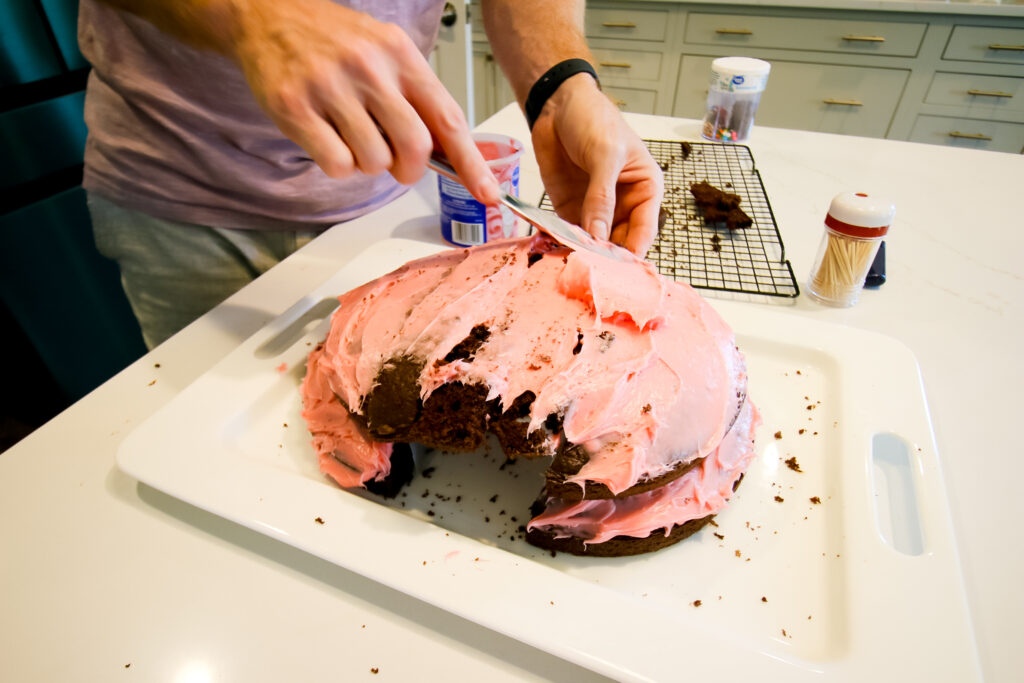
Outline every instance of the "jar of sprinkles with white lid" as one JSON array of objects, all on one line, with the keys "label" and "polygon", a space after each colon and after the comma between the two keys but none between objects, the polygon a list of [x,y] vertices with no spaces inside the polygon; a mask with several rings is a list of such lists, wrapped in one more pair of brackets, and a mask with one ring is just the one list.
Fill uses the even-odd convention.
[{"label": "jar of sprinkles with white lid", "polygon": [[849,307],[857,302],[868,272],[875,257],[882,239],[887,233],[895,214],[895,206],[888,199],[866,193],[847,192],[834,196],[825,219],[825,230],[807,287],[809,296],[823,304],[838,307]]}]

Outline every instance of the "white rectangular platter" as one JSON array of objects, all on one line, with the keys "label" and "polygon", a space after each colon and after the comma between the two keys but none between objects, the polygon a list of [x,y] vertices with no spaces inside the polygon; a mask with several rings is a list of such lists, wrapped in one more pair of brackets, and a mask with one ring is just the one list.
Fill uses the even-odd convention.
[{"label": "white rectangular platter", "polygon": [[342,490],[319,472],[302,417],[298,390],[309,350],[324,337],[336,296],[411,259],[436,251],[438,245],[394,239],[376,244],[230,354],[127,437],[118,453],[118,466],[145,484],[507,635],[618,680],[726,680],[755,675],[771,680],[980,680],[980,674],[933,435],[916,361],[910,351],[891,338],[790,315],[774,306],[711,301],[733,327],[748,363],[750,394],[763,415],[754,462],[728,508],[698,534],[666,550],[631,558],[599,559],[547,553],[525,543],[520,530],[541,487],[543,463],[506,463],[493,444],[474,454],[423,453],[418,457],[416,479],[393,501]]}]

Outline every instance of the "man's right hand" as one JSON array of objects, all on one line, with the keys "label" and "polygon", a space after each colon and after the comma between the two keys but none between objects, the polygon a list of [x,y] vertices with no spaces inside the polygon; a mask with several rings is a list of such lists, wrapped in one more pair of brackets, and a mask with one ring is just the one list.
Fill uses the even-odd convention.
[{"label": "man's right hand", "polygon": [[410,37],[400,28],[326,0],[102,0],[110,4],[142,16],[166,32],[194,46],[212,49],[233,59],[240,66],[260,106],[287,137],[302,147],[330,177],[345,177],[357,171],[372,175],[388,172],[404,185],[417,182],[435,145],[442,149],[473,196],[487,204],[497,202],[498,185],[473,141],[461,108],[444,87]]}]

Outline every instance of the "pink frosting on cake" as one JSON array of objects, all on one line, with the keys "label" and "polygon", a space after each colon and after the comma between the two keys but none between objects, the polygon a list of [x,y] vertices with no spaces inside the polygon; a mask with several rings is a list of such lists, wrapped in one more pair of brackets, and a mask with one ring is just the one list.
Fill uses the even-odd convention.
[{"label": "pink frosting on cake", "polygon": [[370,438],[363,427],[353,420],[349,411],[338,402],[326,382],[326,376],[321,370],[322,348],[310,353],[307,370],[302,386],[304,408],[302,414],[313,437],[313,445],[317,454],[321,471],[327,474],[343,487],[363,486],[369,479],[383,479],[390,471],[391,443],[378,442]]},{"label": "pink frosting on cake", "polygon": [[751,402],[747,400],[737,421],[718,447],[697,466],[679,478],[651,491],[619,499],[591,500],[569,503],[555,499],[550,500],[544,512],[531,520],[527,528],[539,528],[554,532],[556,537],[577,537],[585,539],[587,543],[601,543],[618,536],[644,538],[661,528],[667,536],[674,526],[712,515],[724,508],[732,494],[734,487],[754,456],[754,433],[760,422],[760,416]]},{"label": "pink frosting on cake", "polygon": [[[360,472],[342,478],[328,472],[344,486],[356,485],[387,472],[387,459],[372,440],[339,413],[348,413],[335,397],[356,412],[384,364],[393,357],[412,356],[426,361],[419,381],[423,400],[445,382],[482,384],[505,409],[526,390],[536,394],[530,410],[530,429],[539,429],[551,413],[562,415],[565,438],[584,447],[590,459],[570,480],[582,486],[586,480],[605,484],[614,494],[717,450],[733,423],[745,391],[745,368],[728,325],[690,286],[662,278],[649,263],[628,255],[621,264],[596,254],[562,248],[541,235],[446,252],[412,262],[341,297],[326,341],[312,353],[302,392],[306,412],[320,420],[310,424],[321,461],[339,461]],[[491,333],[470,359],[444,362],[444,357],[480,323]]]}]

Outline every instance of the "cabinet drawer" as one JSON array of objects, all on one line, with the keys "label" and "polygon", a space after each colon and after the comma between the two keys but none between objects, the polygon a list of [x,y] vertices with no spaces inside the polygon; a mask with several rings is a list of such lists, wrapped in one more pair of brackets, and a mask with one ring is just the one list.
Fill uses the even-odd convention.
[{"label": "cabinet drawer", "polygon": [[937,72],[934,77],[931,85],[925,97],[924,103],[964,107],[966,115],[987,118],[998,118],[1000,114],[1012,113],[1017,114],[1024,113],[1024,78]]},{"label": "cabinet drawer", "polygon": [[[811,64],[775,60],[754,123],[759,125],[872,137],[885,137],[909,74],[908,70]],[[712,57],[684,56],[680,70],[680,77],[673,114],[677,116],[700,119],[703,115]]]},{"label": "cabinet drawer", "polygon": [[943,59],[995,63],[1024,64],[1024,29],[968,26],[955,26],[943,55]]},{"label": "cabinet drawer", "polygon": [[923,115],[917,117],[909,138],[909,141],[1012,153],[1024,153],[1024,124],[1006,123],[969,119]]},{"label": "cabinet drawer", "polygon": [[604,87],[603,90],[609,98],[620,110],[629,112],[647,114],[654,114],[657,101],[657,91],[651,90],[617,87]]},{"label": "cabinet drawer", "polygon": [[661,52],[650,52],[630,50],[617,50],[594,48],[592,52],[594,56],[596,69],[602,79],[625,79],[656,80],[660,78],[662,57]]},{"label": "cabinet drawer", "polygon": [[668,10],[617,9],[597,7],[587,7],[585,15],[585,31],[587,37],[656,41],[661,42],[665,40],[669,17]]},{"label": "cabinet drawer", "polygon": [[715,45],[725,48],[752,47],[896,56],[913,56],[917,54],[927,27],[926,23],[885,22],[716,14],[690,13],[686,26],[685,39],[688,43]]}]

